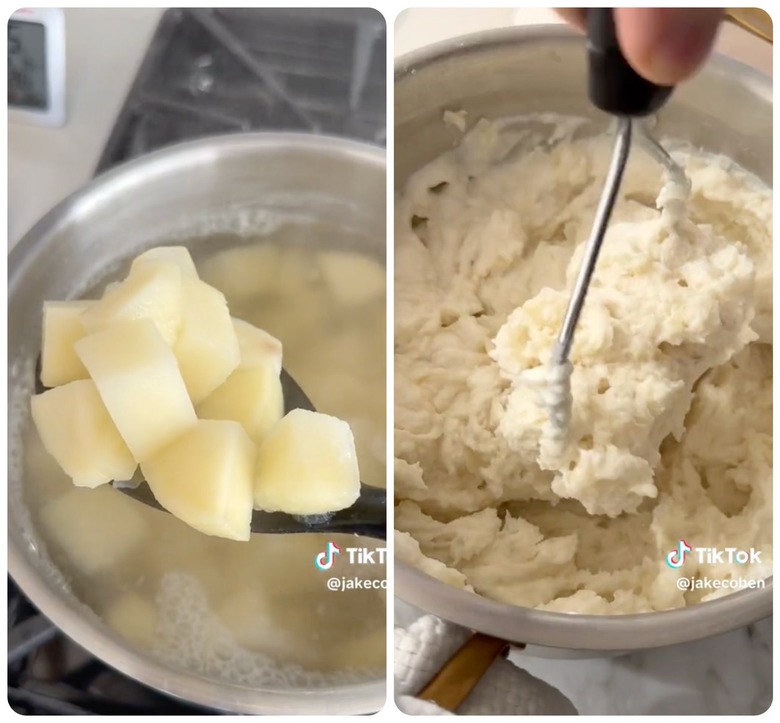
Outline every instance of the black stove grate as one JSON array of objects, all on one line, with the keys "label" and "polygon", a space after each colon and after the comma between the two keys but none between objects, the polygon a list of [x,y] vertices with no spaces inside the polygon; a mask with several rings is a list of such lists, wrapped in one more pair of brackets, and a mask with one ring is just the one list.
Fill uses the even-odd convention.
[{"label": "black stove grate", "polygon": [[178,9],[165,12],[97,168],[99,173],[122,161],[178,141],[211,135],[256,130],[277,130],[311,132],[342,136],[384,145],[386,134],[386,31],[384,17],[370,9]]},{"label": "black stove grate", "polygon": [[10,707],[19,714],[96,715],[199,715],[207,713],[202,709],[167,697],[115,671],[90,655],[66,637],[25,598],[13,581],[8,579],[8,699]]}]

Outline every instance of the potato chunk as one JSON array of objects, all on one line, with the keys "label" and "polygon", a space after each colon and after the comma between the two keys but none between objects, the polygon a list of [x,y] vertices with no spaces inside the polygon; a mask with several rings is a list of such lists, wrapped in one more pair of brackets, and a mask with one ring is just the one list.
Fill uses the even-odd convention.
[{"label": "potato chunk", "polygon": [[134,263],[126,279],[107,291],[102,298],[82,314],[81,321],[89,334],[106,328],[118,322],[142,319],[151,319],[156,325],[167,344],[173,345],[178,336],[182,319],[181,271],[175,263],[160,261],[147,261],[140,263]]},{"label": "potato chunk", "polygon": [[224,624],[232,634],[234,638],[241,646],[266,653],[271,656],[284,658],[295,644],[295,634],[275,622],[264,591],[251,588],[238,591],[228,598],[219,607],[218,614]]},{"label": "potato chunk", "polygon": [[268,432],[284,415],[284,399],[280,376],[282,364],[282,343],[266,332],[238,319],[233,319],[232,323],[237,337],[241,357],[239,366],[226,381],[196,407],[198,418],[230,420],[239,422],[253,441],[258,444],[264,439]]},{"label": "potato chunk", "polygon": [[111,604],[104,614],[104,618],[109,626],[132,643],[136,644],[139,648],[147,650],[154,647],[157,640],[158,614],[156,607],[151,601],[134,592],[128,592]]},{"label": "potato chunk", "polygon": [[202,419],[223,420],[231,420],[239,422],[251,439],[258,445],[263,441],[272,427],[281,420],[284,414],[284,403],[283,392],[279,374],[269,361],[265,363],[247,368],[240,368],[233,372],[230,377],[196,408],[197,416]]},{"label": "potato chunk", "polygon": [[278,511],[299,515],[322,514],[347,508],[356,501],[360,493],[360,479],[353,435],[348,423],[328,415],[297,408],[288,413],[269,433],[259,450],[254,482],[254,503],[256,508],[271,512]]},{"label": "potato chunk", "polygon": [[175,439],[196,423],[196,415],[172,350],[165,341],[151,318],[117,323],[106,329],[86,337],[76,343],[76,352],[89,372],[109,413],[121,435],[137,462],[143,462]]},{"label": "potato chunk", "polygon": [[270,360],[278,375],[281,371],[283,351],[282,342],[267,332],[252,325],[245,321],[233,318],[232,322],[240,350],[240,367],[252,367]]},{"label": "potato chunk", "polygon": [[109,572],[143,543],[149,528],[141,513],[146,509],[142,503],[135,501],[109,486],[104,486],[93,490],[73,488],[60,497],[44,506],[41,513],[41,522],[53,544],[62,549],[71,565],[84,574],[91,575]]},{"label": "potato chunk", "polygon": [[139,255],[133,262],[133,266],[149,261],[162,261],[178,265],[182,278],[198,279],[197,269],[188,249],[182,246],[164,246],[153,248]]},{"label": "potato chunk", "polygon": [[93,380],[78,380],[50,390],[31,399],[32,416],[44,446],[76,486],[93,488],[114,480],[127,480],[132,477],[137,466],[133,456],[121,437],[104,404]]},{"label": "potato chunk", "polygon": [[46,301],[43,306],[43,332],[41,362],[41,383],[47,387],[53,387],[88,378],[88,372],[76,354],[74,348],[74,343],[87,334],[81,320],[81,314],[96,302],[92,301]]},{"label": "potato chunk", "polygon": [[193,428],[158,454],[142,464],[142,471],[156,499],[164,508],[183,521],[203,533],[235,540],[249,540],[252,511],[252,480],[256,448],[239,424],[231,421],[199,420]]},{"label": "potato chunk", "polygon": [[322,275],[330,291],[342,305],[359,305],[382,297],[386,290],[386,272],[383,266],[371,257],[360,253],[336,250],[322,252],[319,259]]},{"label": "potato chunk", "polygon": [[258,245],[241,246],[223,251],[206,260],[201,269],[201,277],[224,293],[230,299],[239,302],[254,298],[273,289],[277,281],[280,256],[279,250],[274,244],[266,243]]},{"label": "potato chunk", "polygon": [[200,280],[185,278],[182,282],[182,327],[173,348],[181,373],[193,404],[198,404],[225,381],[240,362],[239,345],[224,294]]}]

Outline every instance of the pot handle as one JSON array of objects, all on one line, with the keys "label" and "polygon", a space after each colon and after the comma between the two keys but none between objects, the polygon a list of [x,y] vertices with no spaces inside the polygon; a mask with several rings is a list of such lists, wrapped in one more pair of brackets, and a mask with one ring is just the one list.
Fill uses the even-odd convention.
[{"label": "pot handle", "polygon": [[742,28],[753,35],[773,45],[773,24],[771,16],[765,11],[757,8],[727,8],[725,12],[725,17],[727,21]]},{"label": "pot handle", "polygon": [[455,712],[476,686],[498,656],[504,654],[510,646],[508,642],[480,633],[475,633],[463,644],[423,688],[418,694],[418,698],[429,701],[450,712]]}]

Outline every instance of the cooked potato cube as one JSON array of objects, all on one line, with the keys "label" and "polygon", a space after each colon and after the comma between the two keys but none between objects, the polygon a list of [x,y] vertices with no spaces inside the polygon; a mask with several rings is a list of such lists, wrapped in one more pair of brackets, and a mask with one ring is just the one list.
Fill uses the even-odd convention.
[{"label": "cooked potato cube", "polygon": [[179,334],[182,318],[181,272],[176,264],[162,261],[147,261],[140,263],[134,263],[126,279],[107,291],[102,298],[82,314],[81,320],[88,334],[104,329],[117,322],[144,319],[151,319],[156,325],[167,344],[173,345]]},{"label": "cooked potato cube", "polygon": [[273,426],[281,420],[284,414],[284,403],[283,392],[279,374],[270,361],[248,368],[240,368],[233,372],[230,377],[196,408],[197,415],[200,419],[231,420],[240,423],[248,435],[256,444],[260,444]]},{"label": "cooked potato cube", "polygon": [[232,319],[240,350],[240,367],[250,367],[263,364],[270,359],[278,376],[281,372],[283,351],[282,342],[267,332],[239,319]]},{"label": "cooked potato cube", "polygon": [[163,338],[154,322],[148,319],[120,322],[104,330],[83,338],[76,345],[76,352],[88,370],[113,421],[137,462],[143,462],[194,425],[197,419],[173,352]]},{"label": "cooked potato cube", "polygon": [[125,638],[139,647],[147,650],[154,647],[157,641],[158,612],[154,604],[150,601],[133,592],[129,592],[123,595],[110,606],[104,614],[104,618],[109,626]]},{"label": "cooked potato cube", "polygon": [[225,381],[240,362],[239,345],[224,295],[214,288],[199,280],[186,278],[182,280],[182,324],[178,338],[173,348],[183,378],[193,404],[198,404]]},{"label": "cooked potato cube", "polygon": [[243,246],[226,250],[215,255],[205,261],[201,269],[201,279],[221,290],[230,300],[243,301],[254,298],[275,288],[277,283],[278,270],[280,255],[277,247],[267,243],[258,245]]},{"label": "cooked potato cube", "polygon": [[74,343],[87,334],[81,320],[81,313],[95,303],[94,301],[48,301],[43,304],[43,334],[41,358],[41,383],[46,387],[53,387],[88,378],[88,372],[76,354],[74,348]]},{"label": "cooked potato cube", "polygon": [[181,273],[182,278],[187,278],[198,279],[197,269],[188,249],[182,246],[164,246],[153,248],[139,255],[133,262],[133,266],[149,261],[162,261],[172,263],[178,266]]},{"label": "cooked potato cube", "polygon": [[299,515],[316,515],[347,508],[356,501],[360,493],[360,479],[353,435],[347,423],[329,415],[296,408],[288,413],[269,433],[259,450],[254,483],[254,503],[256,508],[271,512],[278,511]]},{"label": "cooked potato cube", "polygon": [[142,544],[148,530],[147,524],[142,515],[145,508],[143,504],[132,499],[108,485],[92,490],[73,488],[62,496],[44,506],[41,513],[41,521],[55,548],[61,548],[74,568],[89,576],[112,570],[126,556]]},{"label": "cooked potato cube", "polygon": [[200,420],[194,427],[159,453],[142,464],[142,471],[157,501],[166,509],[184,522],[203,533],[235,540],[249,540],[252,511],[252,479],[256,448],[239,424],[231,421]]},{"label": "cooked potato cube", "polygon": [[285,660],[297,642],[294,632],[281,626],[273,619],[269,605],[264,593],[256,589],[246,588],[233,594],[219,606],[217,613],[223,623],[231,633],[235,641],[240,645],[251,650],[262,652],[275,658]]},{"label": "cooked potato cube", "polygon": [[132,477],[137,466],[133,456],[121,437],[102,400],[93,380],[78,380],[31,397],[32,416],[44,446],[76,486],[93,488],[114,480],[127,480]]},{"label": "cooked potato cube", "polygon": [[330,291],[339,302],[345,305],[359,305],[382,297],[386,290],[386,272],[382,265],[368,256],[355,252],[332,250],[320,253],[320,265],[321,271]]}]

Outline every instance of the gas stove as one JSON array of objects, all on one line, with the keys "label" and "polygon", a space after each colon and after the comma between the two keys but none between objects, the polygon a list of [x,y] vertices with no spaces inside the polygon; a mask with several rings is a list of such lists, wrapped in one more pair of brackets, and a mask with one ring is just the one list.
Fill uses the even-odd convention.
[{"label": "gas stove", "polygon": [[10,578],[8,584],[8,699],[10,707],[19,714],[64,715],[137,715],[155,714],[198,715],[212,712],[173,699],[156,692],[113,670],[71,641],[27,600]]},{"label": "gas stove", "polygon": [[[386,27],[382,15],[369,9],[176,9],[164,13],[95,171],[97,175],[125,161],[174,143],[211,135],[262,130],[309,132],[342,136],[378,145],[386,143]],[[213,713],[158,693],[113,670],[72,642],[28,601],[10,578],[8,584],[8,702],[19,714],[192,715]]]},{"label": "gas stove", "polygon": [[178,141],[211,135],[257,130],[301,131],[344,136],[371,143],[384,145],[386,129],[386,23],[380,13],[369,9],[229,9],[178,9],[165,12],[98,165],[97,174],[123,161]]}]

